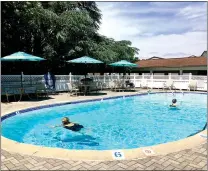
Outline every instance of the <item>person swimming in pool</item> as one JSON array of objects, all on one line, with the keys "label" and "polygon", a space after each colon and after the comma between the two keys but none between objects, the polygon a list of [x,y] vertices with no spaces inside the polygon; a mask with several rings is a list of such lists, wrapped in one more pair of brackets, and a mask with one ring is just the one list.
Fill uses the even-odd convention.
[{"label": "person swimming in pool", "polygon": [[85,127],[81,125],[76,123],[70,122],[69,118],[68,117],[64,117],[62,120],[62,125],[54,126],[53,127],[53,128],[63,126],[63,127],[72,131],[78,132],[79,131],[83,128]]},{"label": "person swimming in pool", "polygon": [[176,105],[177,101],[178,100],[174,99],[172,101],[172,105],[171,103],[170,107],[177,107],[177,103]]}]

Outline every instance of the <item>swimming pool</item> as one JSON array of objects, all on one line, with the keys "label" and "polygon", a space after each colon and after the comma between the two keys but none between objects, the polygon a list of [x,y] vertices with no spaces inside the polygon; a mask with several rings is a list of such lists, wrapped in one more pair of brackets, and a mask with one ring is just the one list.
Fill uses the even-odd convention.
[{"label": "swimming pool", "polygon": [[[8,138],[19,142],[50,147],[55,147],[80,150],[82,149],[99,150],[122,149],[128,149],[154,145],[173,141],[185,138],[188,136],[197,132],[203,128],[206,122],[207,101],[206,94],[184,93],[186,94],[177,93],[174,95],[170,93],[159,93],[155,94],[143,95],[113,99],[76,104],[71,104],[60,106],[41,109],[19,114],[5,119],[2,123],[2,135]],[[50,128],[49,126],[57,125],[61,124],[61,118],[67,116],[73,121],[84,125],[84,134],[69,131],[60,127],[56,128]],[[169,108],[172,98],[176,98],[180,106],[178,109],[173,109]]]}]

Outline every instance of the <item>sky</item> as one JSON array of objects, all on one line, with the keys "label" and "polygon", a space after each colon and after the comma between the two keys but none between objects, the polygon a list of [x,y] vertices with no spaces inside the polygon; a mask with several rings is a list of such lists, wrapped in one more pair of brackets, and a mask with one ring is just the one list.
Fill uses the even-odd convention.
[{"label": "sky", "polygon": [[102,22],[100,26],[99,33],[108,37],[113,38],[118,41],[121,40],[129,40],[133,43],[131,45],[140,49],[139,55],[136,55],[141,59],[146,59],[154,56],[167,58],[184,57],[193,55],[200,56],[203,51],[207,49],[207,2],[97,2],[98,7],[101,11],[102,15]]}]

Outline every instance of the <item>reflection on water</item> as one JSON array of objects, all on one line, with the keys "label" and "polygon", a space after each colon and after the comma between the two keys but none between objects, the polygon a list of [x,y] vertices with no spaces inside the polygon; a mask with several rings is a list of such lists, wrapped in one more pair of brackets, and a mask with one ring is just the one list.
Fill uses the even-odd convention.
[{"label": "reflection on water", "polygon": [[[69,133],[65,133],[65,131],[62,135],[61,132],[57,132],[53,138],[54,139],[55,139],[64,143],[70,142],[68,143],[73,143],[73,142],[81,145],[92,146],[98,146],[99,144],[100,143],[96,142],[96,138],[92,137],[94,136],[88,135],[83,135],[85,134],[77,135],[73,135]],[[77,133],[75,134],[79,134],[81,133]]]}]

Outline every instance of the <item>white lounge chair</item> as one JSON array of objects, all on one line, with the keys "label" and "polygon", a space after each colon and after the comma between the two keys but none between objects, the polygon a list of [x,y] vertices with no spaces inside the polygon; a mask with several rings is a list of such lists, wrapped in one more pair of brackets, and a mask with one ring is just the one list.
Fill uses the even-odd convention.
[{"label": "white lounge chair", "polygon": [[153,82],[151,79],[148,83],[147,81],[147,87],[152,90],[153,88],[154,83]]},{"label": "white lounge chair", "polygon": [[118,89],[119,93],[120,91],[124,91],[125,86],[123,80],[117,80],[113,83],[115,83],[115,88],[114,86],[115,90],[116,92]]},{"label": "white lounge chair", "polygon": [[102,91],[106,86],[107,85],[103,82],[99,81],[97,83],[97,88],[98,88]]},{"label": "white lounge chair", "polygon": [[14,100],[16,101],[15,92],[15,90],[11,88],[6,88],[2,87],[1,90],[2,92],[1,93],[6,95],[7,101],[8,103],[9,101],[9,96],[14,96]]},{"label": "white lounge chair", "polygon": [[111,91],[115,90],[116,89],[115,85],[116,85],[114,81],[110,81],[109,83],[109,87]]},{"label": "white lounge chair", "polygon": [[70,83],[66,83],[68,88],[68,91],[71,97],[71,95],[76,95],[77,96],[79,89],[74,86]]},{"label": "white lounge chair", "polygon": [[97,81],[93,81],[89,83],[89,91],[88,89],[89,93],[92,91],[96,91],[97,94],[99,90],[99,82]]},{"label": "white lounge chair", "polygon": [[147,80],[142,80],[140,86],[142,88],[146,88],[147,90],[148,86]]},{"label": "white lounge chair", "polygon": [[190,80],[188,87],[188,89],[189,91],[194,90],[194,92],[197,88],[197,80]]},{"label": "white lounge chair", "polygon": [[174,84],[173,80],[169,80],[165,82],[163,86],[163,90],[166,89],[167,89],[171,90],[175,88],[174,85]]},{"label": "white lounge chair", "polygon": [[37,100],[39,96],[40,97],[42,94],[46,97],[48,97],[49,92],[47,88],[46,88],[44,84],[39,84],[35,86],[36,88],[36,94]]}]

